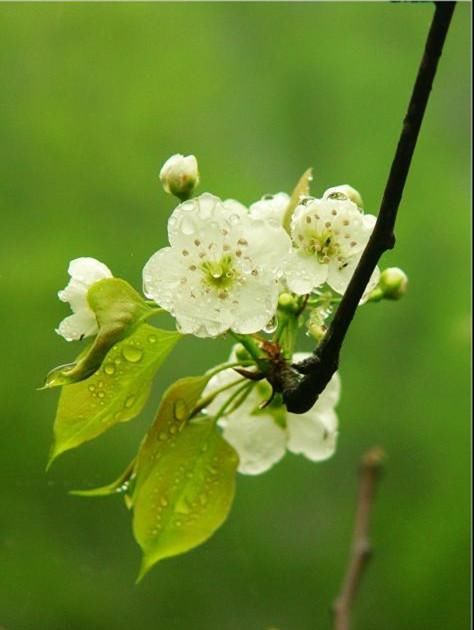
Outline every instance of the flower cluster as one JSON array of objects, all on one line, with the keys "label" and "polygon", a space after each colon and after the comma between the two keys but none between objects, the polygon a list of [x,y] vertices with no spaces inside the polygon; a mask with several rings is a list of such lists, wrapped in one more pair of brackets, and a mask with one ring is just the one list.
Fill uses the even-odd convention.
[{"label": "flower cluster", "polygon": [[[319,463],[334,455],[338,438],[337,406],[341,387],[339,373],[323,369],[332,366],[320,351],[332,319],[377,222],[374,216],[364,213],[361,195],[348,184],[327,189],[319,199],[310,195],[311,170],[304,172],[291,195],[283,192],[266,196],[247,207],[234,199],[222,199],[210,193],[193,196],[200,179],[196,157],[175,154],[162,166],[160,177],[164,190],[181,200],[168,219],[168,244],[154,253],[143,267],[143,296],[123,279],[114,277],[107,266],[92,257],[77,258],[69,264],[70,282],[58,295],[61,300],[70,304],[73,313],[59,324],[57,332],[69,341],[95,336],[72,363],[55,368],[46,375],[44,388],[63,387],[54,427],[55,437],[49,464],[60,454],[95,438],[117,424],[131,420],[141,412],[147,400],[155,374],[183,334],[211,338],[227,335],[237,341],[227,362],[211,367],[205,374],[182,377],[165,390],[154,421],[131,463],[113,483],[78,493],[89,496],[122,493],[133,514],[133,534],[144,552],[140,578],[159,560],[182,553],[206,541],[224,521],[232,503],[236,473],[257,475],[270,469],[289,452]],[[407,277],[401,269],[389,268],[380,273],[376,267],[360,303],[400,299],[407,290]],[[327,384],[311,409],[306,394],[314,365],[326,379],[311,394]],[[316,356],[296,351],[301,328],[317,342]],[[177,331],[162,329],[149,320],[165,311],[173,315]],[[302,401],[295,400],[302,389]],[[288,408],[306,412],[291,413]]]},{"label": "flower cluster", "polygon": [[[376,217],[364,213],[352,199],[360,200],[359,194],[348,186],[328,189],[321,200],[305,196],[293,211],[289,235],[282,224],[291,199],[285,192],[265,197],[248,208],[233,200],[224,201],[208,193],[182,203],[173,212],[168,223],[169,246],[157,251],[146,264],[143,273],[145,295],[175,316],[180,331],[204,337],[217,336],[229,330],[245,334],[258,332],[275,315],[279,293],[288,290],[298,295],[310,294],[325,284],[338,294],[344,293],[374,226]],[[371,290],[378,282],[378,269],[373,275],[367,290]]]}]

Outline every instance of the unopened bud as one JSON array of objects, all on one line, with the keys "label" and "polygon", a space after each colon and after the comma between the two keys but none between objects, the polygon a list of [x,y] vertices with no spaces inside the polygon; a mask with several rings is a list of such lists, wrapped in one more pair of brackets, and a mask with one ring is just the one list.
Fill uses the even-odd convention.
[{"label": "unopened bud", "polygon": [[166,161],[160,171],[160,178],[164,191],[177,197],[182,201],[188,200],[193,191],[199,183],[199,175],[197,159],[194,155],[184,156],[180,154],[175,154]]},{"label": "unopened bud", "polygon": [[278,303],[278,307],[283,311],[287,313],[296,314],[300,309],[299,302],[298,298],[290,293],[282,293],[279,297]]},{"label": "unopened bud", "polygon": [[352,187],[348,185],[339,185],[341,186],[332,187],[326,190],[323,195],[323,199],[348,199],[355,203],[359,208],[363,208],[363,203],[362,198],[360,194],[357,190]]},{"label": "unopened bud", "polygon": [[407,292],[408,280],[407,276],[400,268],[394,267],[392,268],[388,268],[383,271],[380,276],[378,287],[382,292],[384,298],[394,300],[400,299]]}]

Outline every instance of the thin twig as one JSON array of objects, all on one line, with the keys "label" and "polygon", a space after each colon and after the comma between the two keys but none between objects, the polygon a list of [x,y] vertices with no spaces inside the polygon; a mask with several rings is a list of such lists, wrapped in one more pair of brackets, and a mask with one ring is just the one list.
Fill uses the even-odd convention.
[{"label": "thin twig", "polygon": [[374,230],[327,332],[322,342],[310,358],[292,367],[305,376],[299,379],[294,370],[288,371],[283,384],[283,396],[288,410],[295,413],[303,413],[312,407],[319,395],[324,389],[338,366],[340,352],[344,339],[364,291],[381,256],[387,250],[393,248],[395,242],[394,229],[397,213],[434,78],[456,2],[435,2],[436,8],[401,133],[386,185],[377,221]]},{"label": "thin twig", "polygon": [[365,570],[372,553],[372,547],[369,536],[370,521],[375,495],[376,487],[382,468],[384,457],[384,453],[381,448],[375,447],[364,454],[361,461],[357,509],[354,527],[351,551],[340,592],[333,604],[334,630],[349,630],[351,610]]}]

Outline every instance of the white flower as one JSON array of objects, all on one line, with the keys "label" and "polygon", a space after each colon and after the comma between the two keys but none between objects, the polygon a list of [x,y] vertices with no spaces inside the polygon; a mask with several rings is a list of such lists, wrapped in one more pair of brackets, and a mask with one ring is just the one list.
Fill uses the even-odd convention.
[{"label": "white flower", "polygon": [[270,220],[276,221],[279,225],[283,225],[284,216],[290,200],[289,195],[283,192],[281,192],[274,195],[266,195],[261,199],[250,206],[249,211],[250,216],[257,219]]},{"label": "white flower", "polygon": [[247,209],[234,200],[223,201],[212,195],[206,193],[178,206],[169,219],[168,230],[170,245],[156,252],[145,265],[143,272],[145,294],[174,315],[181,332],[203,337],[216,336],[230,329],[238,333],[247,334],[261,330],[274,315],[278,301],[279,281],[292,243],[282,227],[249,217]]},{"label": "white flower", "polygon": [[94,312],[90,309],[87,299],[87,293],[89,288],[98,281],[107,278],[111,278],[112,274],[106,265],[96,259],[88,257],[81,257],[71,261],[68,268],[68,272],[71,278],[65,289],[58,292],[58,296],[62,302],[69,302],[74,315],[66,317],[55,331],[69,341],[76,340],[95,335],[99,330]]},{"label": "white flower", "polygon": [[175,154],[166,161],[160,171],[160,178],[165,192],[172,194],[180,198],[187,198],[199,183],[199,175],[197,159],[194,155],[184,156],[180,154]]},{"label": "white flower", "polygon": [[[287,269],[286,278],[289,289],[300,295],[308,293],[327,282],[334,291],[341,294],[345,291],[375,225],[376,217],[368,214],[363,214],[354,202],[344,196],[339,199],[318,199],[308,198],[296,208],[291,221],[291,234],[294,248]],[[378,283],[379,272],[377,267],[366,290],[369,291]]]},{"label": "white flower", "polygon": [[[282,458],[287,450],[296,454],[301,454],[312,461],[321,461],[330,457],[336,449],[338,419],[334,409],[340,397],[340,381],[339,376],[336,372],[311,410],[303,414],[288,413],[282,404],[272,403],[263,409],[258,408],[270,395],[270,386],[262,381],[254,385],[250,393],[239,407],[221,419],[219,423],[223,430],[223,436],[234,448],[239,456],[239,473],[253,475],[265,472]],[[237,374],[230,369],[222,372],[211,378],[205,391],[206,396],[214,390],[236,380]],[[226,391],[219,394],[207,408],[207,413],[211,415],[217,412],[230,394]],[[293,356],[293,361],[300,361],[309,355],[304,353],[298,353]]]}]

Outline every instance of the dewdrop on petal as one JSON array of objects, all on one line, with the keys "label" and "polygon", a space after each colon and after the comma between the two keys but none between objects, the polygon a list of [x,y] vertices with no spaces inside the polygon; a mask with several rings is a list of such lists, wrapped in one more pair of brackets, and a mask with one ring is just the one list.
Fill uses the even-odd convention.
[{"label": "dewdrop on petal", "polygon": [[197,158],[194,155],[184,156],[180,154],[175,154],[168,159],[161,168],[160,174],[160,178],[164,191],[177,197],[182,201],[188,200],[192,193],[199,183],[199,174]]},{"label": "dewdrop on petal", "polygon": [[323,195],[323,199],[348,199],[357,205],[358,208],[363,208],[363,201],[361,196],[359,192],[355,189],[349,185],[342,185],[338,186],[332,187],[325,191]]}]

